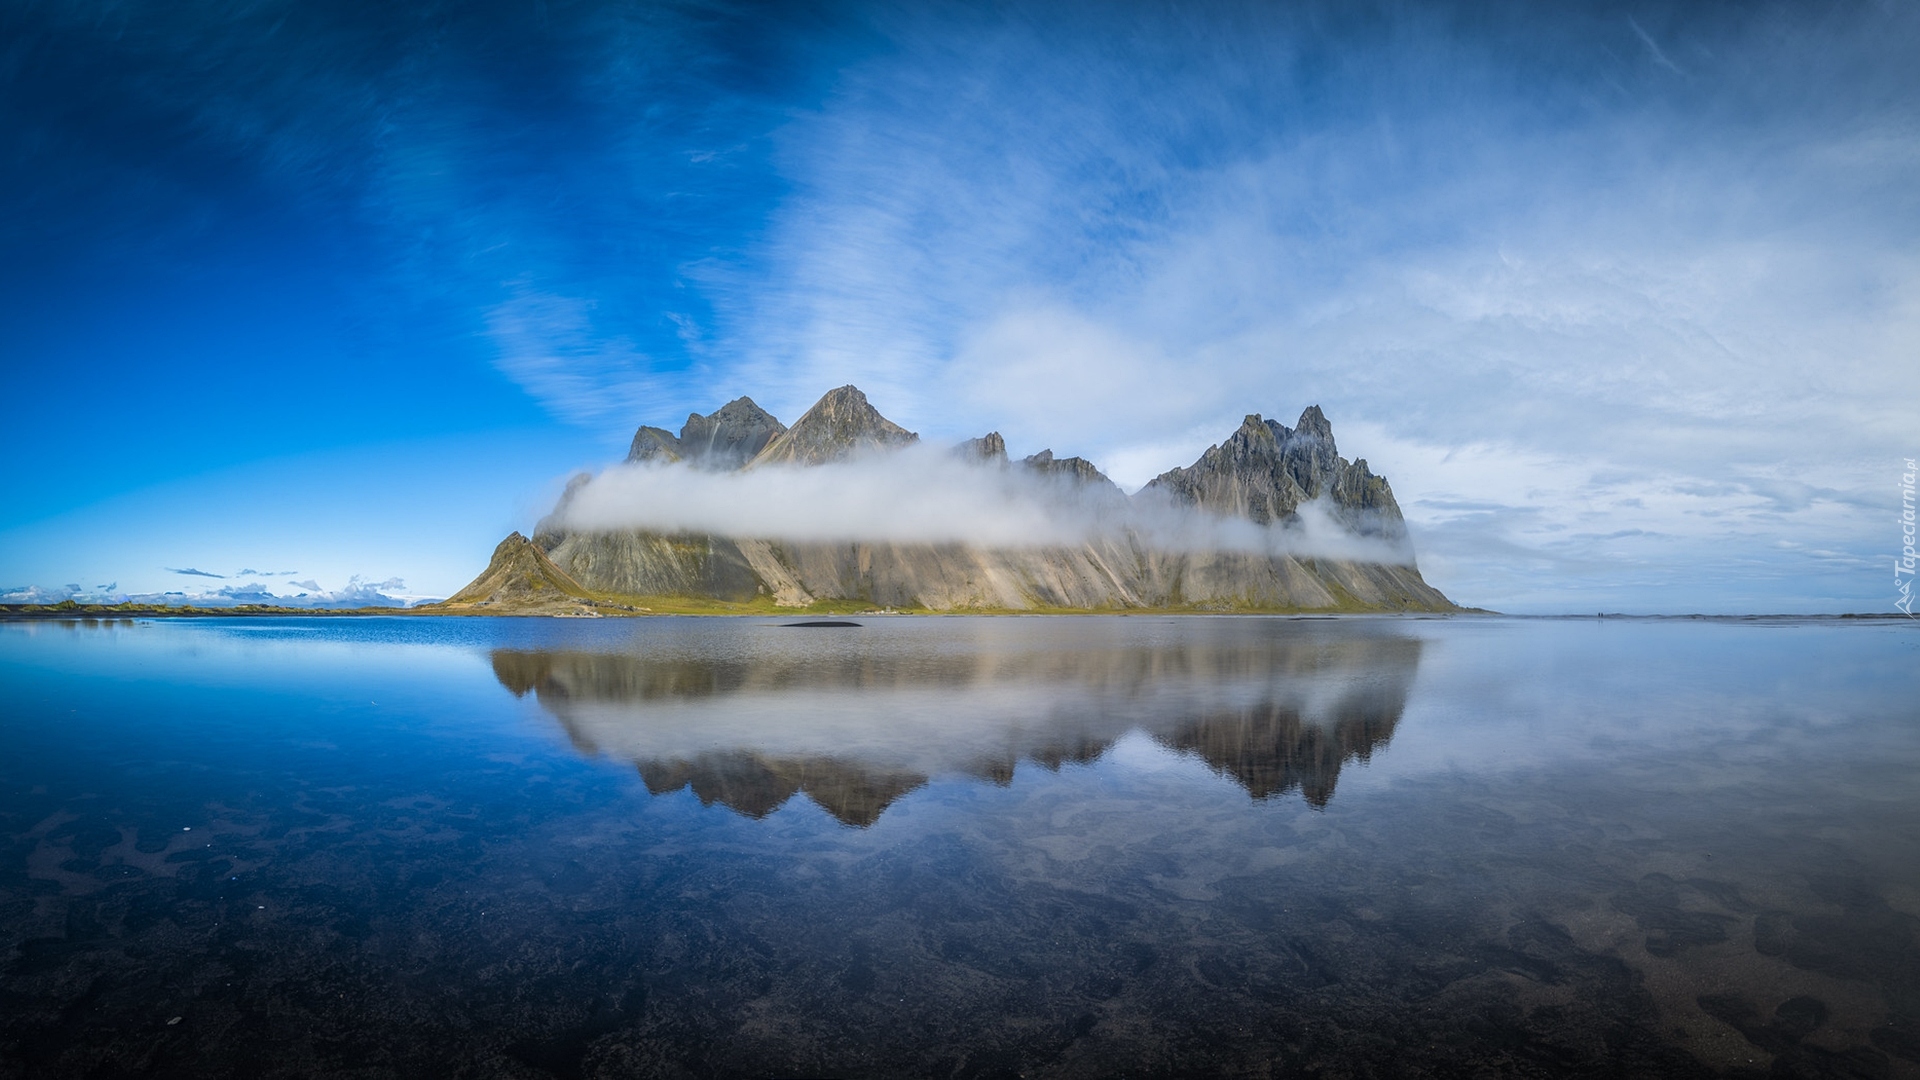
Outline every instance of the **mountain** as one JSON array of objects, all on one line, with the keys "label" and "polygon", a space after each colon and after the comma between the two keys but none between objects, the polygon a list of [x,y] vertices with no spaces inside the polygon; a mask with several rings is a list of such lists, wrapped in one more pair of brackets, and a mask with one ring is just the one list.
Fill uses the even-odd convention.
[{"label": "mountain", "polygon": [[1009,462],[1009,457],[1003,437],[996,431],[982,437],[966,440],[953,449],[954,456],[978,464],[993,464],[1005,467]]},{"label": "mountain", "polygon": [[1330,425],[1317,405],[1306,408],[1294,429],[1252,413],[1226,442],[1210,448],[1191,466],[1170,470],[1149,483],[1145,490],[1179,504],[1264,525],[1293,518],[1303,504],[1326,496],[1336,518],[1357,535],[1405,540],[1404,520],[1386,480],[1371,473],[1364,458],[1348,462],[1339,456]]},{"label": "mountain", "polygon": [[856,387],[849,385],[828,392],[791,427],[774,436],[748,465],[783,464],[816,465],[845,460],[862,453],[896,448],[917,442],[918,434],[905,430],[882,416]]},{"label": "mountain", "polygon": [[587,613],[599,604],[589,591],[559,567],[535,543],[515,531],[497,546],[486,570],[470,584],[450,598],[429,607],[446,610],[514,614],[560,614]]},{"label": "mountain", "polygon": [[629,463],[651,462],[668,463],[684,461],[699,467],[722,470],[738,468],[759,455],[771,440],[787,431],[786,427],[744,395],[706,416],[690,413],[678,436],[661,428],[643,425],[635,434],[627,459]]},{"label": "mountain", "polygon": [[1022,460],[1022,466],[1033,472],[1046,477],[1062,480],[1077,486],[1096,488],[1103,491],[1110,488],[1124,498],[1124,492],[1088,460],[1080,457],[1056,458],[1050,448]]},{"label": "mountain", "polygon": [[[534,611],[574,604],[586,610],[923,610],[1452,611],[1454,605],[1422,579],[1412,557],[1400,509],[1386,480],[1339,456],[1330,424],[1317,406],[1306,409],[1293,429],[1255,414],[1191,465],[1163,473],[1131,499],[1089,460],[1044,451],[1013,462],[998,432],[955,446],[953,454],[982,468],[996,469],[1073,512],[1093,515],[1103,524],[1082,543],[989,548],[957,542],[793,541],[771,536],[721,536],[628,529],[588,530],[568,528],[566,509],[593,477],[578,476],[530,541],[504,542],[487,572],[437,610]],[[852,385],[827,393],[789,428],[743,396],[706,417],[691,415],[677,436],[657,426],[639,428],[627,461],[636,466],[724,471],[815,467],[899,451],[920,437],[888,420]],[[1158,523],[1250,522],[1275,539],[1232,551],[1160,542],[1132,516],[1150,513]],[[1320,509],[1368,560],[1289,553],[1310,506]]]}]

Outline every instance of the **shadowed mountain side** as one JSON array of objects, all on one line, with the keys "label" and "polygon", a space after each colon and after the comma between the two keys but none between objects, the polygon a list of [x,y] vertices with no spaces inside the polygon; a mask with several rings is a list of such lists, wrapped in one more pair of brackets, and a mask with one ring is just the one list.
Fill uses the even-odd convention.
[{"label": "shadowed mountain side", "polygon": [[549,557],[558,565],[570,566],[568,573],[584,577],[604,592],[637,597],[698,597],[738,603],[769,594],[742,547],[753,546],[722,538],[688,534],[668,535],[636,531],[581,533],[539,533],[538,542],[550,546]]},{"label": "shadowed mountain side", "polygon": [[891,802],[936,776],[962,776],[1005,785],[1021,760],[1047,767],[1096,760],[1129,731],[1142,731],[1167,748],[1195,756],[1260,799],[1298,789],[1315,807],[1327,804],[1343,765],[1387,742],[1404,708],[1421,648],[1417,638],[1362,636],[1341,640],[1192,648],[1020,649],[1005,641],[971,651],[879,653],[862,650],[704,658],[500,650],[491,655],[496,677],[517,696],[532,693],[581,753],[632,761],[656,795],[691,785],[696,796],[759,818],[801,792],[848,825],[869,825]]},{"label": "shadowed mountain side", "polygon": [[1455,607],[1411,566],[1232,552],[1149,551],[1130,538],[1104,538],[1075,547],[991,549],[956,543],[799,543],[624,531],[541,534],[553,564],[597,590],[665,607],[670,597],[709,598],[738,604],[764,597],[779,606],[802,607],[823,601],[851,600],[894,609],[967,610],[1122,609],[1451,611]]},{"label": "shadowed mountain side", "polygon": [[626,461],[633,463],[649,462],[666,463],[685,461],[698,467],[719,470],[739,468],[763,450],[771,439],[787,430],[785,426],[747,397],[740,397],[706,416],[690,413],[678,436],[659,427],[643,426],[635,433]]}]

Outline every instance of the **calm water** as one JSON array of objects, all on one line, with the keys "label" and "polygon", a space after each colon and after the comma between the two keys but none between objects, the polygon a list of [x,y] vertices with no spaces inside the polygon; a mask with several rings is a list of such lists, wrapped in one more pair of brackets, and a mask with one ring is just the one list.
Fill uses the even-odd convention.
[{"label": "calm water", "polygon": [[796,629],[745,619],[506,620],[418,619],[0,623],[0,1075],[703,1076],[1920,1076],[1920,629],[1908,623],[1344,619],[872,619],[854,629]]}]

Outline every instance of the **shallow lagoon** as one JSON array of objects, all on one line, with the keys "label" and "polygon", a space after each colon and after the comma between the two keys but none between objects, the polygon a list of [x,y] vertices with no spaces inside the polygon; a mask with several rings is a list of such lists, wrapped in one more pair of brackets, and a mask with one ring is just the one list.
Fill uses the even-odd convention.
[{"label": "shallow lagoon", "polygon": [[791,629],[767,619],[515,620],[399,618],[0,623],[0,1075],[700,1076],[715,1075],[1920,1076],[1920,631],[1905,621],[1057,618],[868,618],[860,628]]}]

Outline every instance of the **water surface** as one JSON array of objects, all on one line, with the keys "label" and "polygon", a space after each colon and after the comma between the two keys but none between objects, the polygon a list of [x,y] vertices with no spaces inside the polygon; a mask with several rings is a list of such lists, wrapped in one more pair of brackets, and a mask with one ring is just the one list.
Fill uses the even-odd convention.
[{"label": "water surface", "polygon": [[719,1075],[1920,1076],[1920,632],[1889,622],[1051,617],[868,619],[856,628],[787,628],[772,620],[306,619],[0,623],[0,1075],[702,1076]]}]

